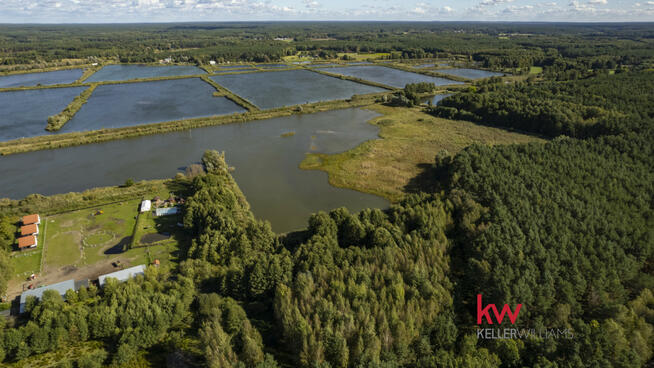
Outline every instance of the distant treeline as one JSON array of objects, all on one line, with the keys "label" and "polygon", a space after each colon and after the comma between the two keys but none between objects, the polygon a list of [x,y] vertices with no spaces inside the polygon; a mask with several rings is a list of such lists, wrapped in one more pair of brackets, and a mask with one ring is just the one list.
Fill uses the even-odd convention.
[{"label": "distant treeline", "polygon": [[559,71],[570,69],[570,62],[594,69],[613,69],[617,67],[639,65],[651,59],[654,54],[651,41],[654,32],[647,24],[520,24],[371,22],[271,23],[255,23],[160,24],[104,25],[58,25],[38,26],[0,25],[0,46],[3,51],[0,65],[36,64],[49,63],[71,59],[102,58],[116,59],[122,62],[154,62],[171,56],[176,62],[206,63],[210,60],[223,61],[248,61],[263,62],[280,60],[284,56],[298,54],[320,58],[333,58],[344,52],[371,53],[386,53],[388,58],[398,59],[461,56],[468,61],[476,61],[489,68],[526,68],[533,65],[549,67]]}]

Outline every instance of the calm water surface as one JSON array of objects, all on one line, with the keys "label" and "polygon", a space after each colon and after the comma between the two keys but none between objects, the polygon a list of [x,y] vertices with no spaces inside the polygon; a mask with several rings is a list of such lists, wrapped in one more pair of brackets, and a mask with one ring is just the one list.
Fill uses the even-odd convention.
[{"label": "calm water surface", "polygon": [[85,131],[106,128],[113,128],[175,120],[246,112],[243,108],[224,97],[213,97],[214,88],[207,83],[198,78],[106,85],[98,86],[88,100],[77,113],[59,132],[66,132]]},{"label": "calm water surface", "polygon": [[256,66],[263,69],[270,69],[285,68],[289,68],[290,66],[286,64],[257,64]]},{"label": "calm water surface", "polygon": [[307,70],[288,70],[290,71],[267,72],[244,74],[212,76],[211,79],[261,108],[266,109],[315,102],[350,98],[353,94],[366,94],[386,91],[385,89],[369,86],[354,82],[331,77]]},{"label": "calm water surface", "polygon": [[451,96],[453,94],[438,94],[432,97],[428,97],[422,100],[421,102],[424,103],[428,103],[430,100],[432,104],[432,105],[436,105],[442,100],[447,97]]},{"label": "calm water surface", "polygon": [[220,74],[236,72],[249,71],[257,71],[257,69],[253,68],[238,68],[240,69],[235,68],[233,69],[229,69],[219,70],[215,71],[216,74]]},{"label": "calm water surface", "polygon": [[398,88],[403,88],[407,83],[429,82],[438,85],[460,84],[462,83],[443,78],[433,77],[421,74],[408,72],[396,69],[380,66],[356,66],[352,67],[334,68],[329,70],[330,73],[340,74],[350,76],[383,84]]},{"label": "calm water surface", "polygon": [[489,71],[477,69],[459,68],[453,68],[451,69],[441,69],[437,70],[438,73],[452,75],[461,77],[469,79],[478,79],[487,78],[495,76],[503,76],[503,73]]},{"label": "calm water surface", "polygon": [[87,87],[71,87],[69,88],[59,88],[32,90],[4,92],[0,92],[0,141],[4,141],[14,139],[49,134],[45,129],[48,117],[56,114],[60,112],[78,95]]},{"label": "calm water surface", "polygon": [[163,77],[191,75],[207,74],[205,71],[195,66],[178,65],[164,66],[134,65],[136,64],[115,64],[105,66],[85,80],[85,82],[116,81],[120,81],[136,79]]},{"label": "calm water surface", "polygon": [[0,76],[0,88],[5,88],[27,86],[47,85],[64,84],[69,84],[75,82],[83,75],[83,69],[69,69],[67,70],[63,70],[48,72],[17,74],[5,76]]},{"label": "calm water surface", "polygon": [[222,65],[218,66],[218,68],[223,69],[233,69],[248,68],[252,68],[252,65],[246,64],[242,64],[238,65]]},{"label": "calm water surface", "polygon": [[341,66],[343,66],[343,64],[333,63],[325,63],[321,64],[317,64],[311,65],[309,66],[311,67],[317,68],[322,67]]},{"label": "calm water surface", "polygon": [[[82,190],[94,187],[120,184],[130,177],[137,180],[171,177],[191,163],[199,161],[203,152],[208,149],[225,151],[228,164],[235,167],[233,175],[249,201],[256,216],[270,221],[275,231],[281,232],[305,227],[309,213],[345,206],[354,211],[369,207],[384,208],[389,203],[380,197],[330,186],[325,172],[299,170],[298,166],[307,152],[337,153],[352,148],[367,140],[376,138],[378,129],[366,122],[378,114],[362,109],[346,109],[313,114],[299,115],[241,124],[232,124],[81,146],[11,155],[0,158],[0,197],[21,198],[32,193],[51,194]],[[280,137],[283,133],[294,131],[296,135],[289,137]]]}]

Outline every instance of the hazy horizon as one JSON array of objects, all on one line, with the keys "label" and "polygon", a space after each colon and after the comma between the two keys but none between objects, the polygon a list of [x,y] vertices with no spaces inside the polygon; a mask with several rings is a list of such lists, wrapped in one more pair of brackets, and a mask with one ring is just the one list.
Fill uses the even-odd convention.
[{"label": "hazy horizon", "polygon": [[5,0],[0,3],[0,24],[80,24],[137,23],[221,22],[232,21],[416,21],[507,22],[550,22],[599,23],[654,22],[654,1],[608,0],[559,1],[517,0],[489,0],[435,1],[408,0],[399,5],[395,1],[385,0],[372,1],[366,0],[284,0],[280,1],[252,0]]}]

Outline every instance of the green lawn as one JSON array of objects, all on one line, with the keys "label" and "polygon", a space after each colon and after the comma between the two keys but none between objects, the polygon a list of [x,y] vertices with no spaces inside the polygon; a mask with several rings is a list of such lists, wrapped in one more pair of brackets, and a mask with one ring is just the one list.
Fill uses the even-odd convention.
[{"label": "green lawn", "polygon": [[40,231],[37,237],[37,249],[29,249],[21,251],[16,251],[12,252],[12,262],[14,269],[14,276],[20,278],[25,278],[34,273],[39,273],[41,270],[41,265],[42,253],[44,238],[44,229],[43,224],[40,227]]},{"label": "green lawn", "polygon": [[14,269],[14,273],[15,277],[23,279],[27,277],[33,273],[39,273],[42,255],[42,248],[40,247],[34,250],[19,252],[15,252],[12,258],[12,262]]},{"label": "green lawn", "polygon": [[530,75],[534,75],[542,73],[543,69],[542,67],[536,66],[531,66],[530,69],[529,73]]},{"label": "green lawn", "polygon": [[135,217],[138,212],[139,199],[134,199],[104,206],[65,213],[47,218],[48,224],[47,230],[45,263],[47,267],[56,268],[68,265],[80,266],[93,264],[102,260],[108,260],[110,256],[105,255],[104,251],[107,247],[118,244],[126,238],[131,236],[134,227]]},{"label": "green lawn", "polygon": [[[175,258],[169,254],[177,250],[180,233],[176,225],[179,220],[178,216],[154,217],[152,213],[143,213],[139,215],[140,198],[127,201],[48,217],[45,263],[50,271],[66,265],[73,265],[78,267],[94,265],[100,262],[111,262],[120,258],[129,260],[130,264],[148,263],[155,259],[159,259],[163,263]],[[163,231],[174,235],[170,238],[148,245],[141,244],[140,240],[143,235],[151,234]],[[153,193],[152,197],[158,195],[163,198],[167,198],[169,194],[165,189],[159,193]],[[138,240],[134,243],[134,249],[128,249],[134,234]],[[112,248],[117,251],[106,254],[107,250]],[[139,223],[136,227],[137,216]]]}]

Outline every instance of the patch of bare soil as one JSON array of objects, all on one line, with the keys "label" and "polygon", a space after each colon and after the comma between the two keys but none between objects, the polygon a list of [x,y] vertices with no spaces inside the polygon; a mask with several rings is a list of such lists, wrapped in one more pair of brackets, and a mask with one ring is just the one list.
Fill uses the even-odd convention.
[{"label": "patch of bare soil", "polygon": [[[72,279],[75,280],[95,280],[101,275],[117,271],[118,269],[111,264],[117,259],[107,260],[108,261],[98,262],[90,266],[76,267],[71,265],[63,267],[55,271],[42,275],[38,275],[37,279],[33,281],[25,281],[12,285],[12,289],[8,291],[8,297],[12,300],[26,290],[31,283],[35,287],[49,285]],[[125,264],[129,264],[128,260],[121,258],[120,263]]]}]

